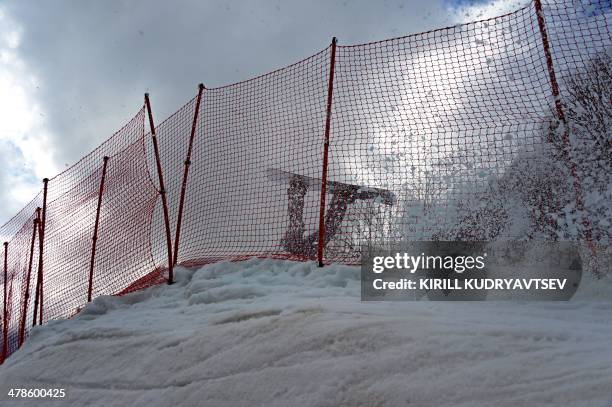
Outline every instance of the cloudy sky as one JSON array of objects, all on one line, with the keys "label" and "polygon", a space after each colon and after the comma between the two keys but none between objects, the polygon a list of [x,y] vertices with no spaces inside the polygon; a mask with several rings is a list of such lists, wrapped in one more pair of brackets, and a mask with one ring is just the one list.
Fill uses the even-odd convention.
[{"label": "cloudy sky", "polygon": [[214,87],[240,81],[292,63],[325,48],[334,35],[344,45],[384,39],[493,16],[519,7],[526,1],[516,0],[481,1],[477,0],[331,0],[307,1],[301,0],[219,1],[71,0],[43,1],[0,0],[0,183],[0,226],[40,190],[42,177],[51,177],[77,160],[109,136],[140,108],[144,92],[150,92],[157,123],[169,115],[195,94],[198,82]]}]

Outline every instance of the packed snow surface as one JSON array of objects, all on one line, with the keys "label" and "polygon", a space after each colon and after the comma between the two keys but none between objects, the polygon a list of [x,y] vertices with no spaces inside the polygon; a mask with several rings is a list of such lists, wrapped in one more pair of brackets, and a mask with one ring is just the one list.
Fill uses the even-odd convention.
[{"label": "packed snow surface", "polygon": [[585,281],[571,302],[360,302],[359,268],[333,265],[321,269],[310,263],[254,259],[246,262],[212,264],[195,271],[177,269],[177,284],[157,287],[122,297],[99,297],[72,320],[55,321],[34,330],[26,345],[0,368],[0,388],[5,392],[8,387],[66,388],[68,395],[64,401],[8,401],[3,394],[1,405],[139,406],[495,406],[612,406],[612,288],[609,281]]}]

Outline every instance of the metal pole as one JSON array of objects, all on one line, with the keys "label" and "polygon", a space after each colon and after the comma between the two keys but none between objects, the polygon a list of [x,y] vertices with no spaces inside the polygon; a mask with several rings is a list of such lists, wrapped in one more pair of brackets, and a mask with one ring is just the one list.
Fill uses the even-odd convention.
[{"label": "metal pole", "polygon": [[548,72],[551,85],[551,89],[554,100],[556,112],[559,120],[563,126],[563,133],[562,137],[565,148],[565,155],[570,167],[570,171],[572,178],[576,204],[577,209],[582,213],[582,223],[585,228],[585,238],[594,256],[596,254],[596,250],[592,240],[592,232],[590,222],[588,218],[584,213],[584,201],[576,164],[571,157],[571,148],[569,133],[569,127],[565,115],[560,95],[559,87],[552,58],[541,0],[534,0],[534,4],[537,16],[538,24],[542,40],[542,43],[547,65]]},{"label": "metal pole", "polygon": [[94,230],[94,234],[92,240],[92,247],[90,263],[88,289],[87,302],[91,302],[92,298],[94,264],[97,244],[99,225],[100,212],[101,208],[105,181],[106,175],[107,166],[109,157],[104,155],[103,160],[102,174],[100,184],[98,201],[97,206],[95,223]]},{"label": "metal pole", "polygon": [[162,201],[167,244],[169,276],[168,277],[168,284],[173,284],[173,279],[172,245],[171,236],[169,218],[168,208],[165,188],[164,184],[162,168],[160,158],[159,149],[150,105],[149,94],[145,92],[145,102],[148,114],[155,156],[160,189],[160,191]]},{"label": "metal pole", "polygon": [[178,213],[176,232],[174,246],[173,265],[176,266],[178,259],[180,236],[185,196],[186,192],[188,175],[191,162],[192,149],[196,131],[201,101],[201,97],[204,89],[204,84],[198,84],[198,93],[192,125],[188,148],[186,159],[184,163],[184,170],[181,190]]},{"label": "metal pole", "polygon": [[[38,305],[40,286],[38,278],[35,293],[35,302],[33,312],[33,317],[32,326],[36,326],[37,317]],[[40,237],[42,233],[42,223],[40,215],[40,211],[38,214],[38,223],[37,228],[39,243],[39,250],[40,248]]]},{"label": "metal pole", "polygon": [[329,76],[327,102],[327,106],[325,130],[325,137],[323,161],[321,193],[320,198],[319,231],[317,252],[318,266],[323,268],[323,252],[325,244],[325,224],[324,219],[326,200],[327,174],[328,172],[328,157],[331,121],[332,110],[333,90],[335,63],[336,47],[337,41],[336,37],[333,37],[331,47],[331,56]]},{"label": "metal pole", "polygon": [[3,306],[3,333],[2,356],[2,361],[4,361],[8,354],[8,303],[7,305],[8,298],[7,294],[8,268],[8,242],[4,242],[4,267],[3,271],[4,283],[3,287],[4,291]]},{"label": "metal pole", "polygon": [[542,7],[541,0],[534,0],[539,29],[540,30],[547,67],[551,84],[551,88],[555,103],[556,110],[559,118],[564,125],[566,121],[560,97],[560,93],[552,58],[548,38]]},{"label": "metal pole", "polygon": [[36,216],[33,222],[33,229],[31,242],[29,259],[28,268],[26,279],[26,287],[24,295],[24,301],[21,319],[20,321],[19,334],[18,347],[20,348],[24,342],[25,334],[25,325],[27,313],[28,304],[29,300],[29,292],[33,262],[35,243],[39,220],[40,216],[40,212],[41,208],[37,208],[36,212]]},{"label": "metal pole", "polygon": [[42,217],[39,223],[39,257],[38,268],[37,285],[34,308],[34,318],[33,325],[36,325],[37,313],[39,310],[38,320],[39,325],[42,325],[43,315],[43,262],[44,240],[46,221],[47,199],[48,185],[49,179],[44,177],[43,182],[43,198]]}]

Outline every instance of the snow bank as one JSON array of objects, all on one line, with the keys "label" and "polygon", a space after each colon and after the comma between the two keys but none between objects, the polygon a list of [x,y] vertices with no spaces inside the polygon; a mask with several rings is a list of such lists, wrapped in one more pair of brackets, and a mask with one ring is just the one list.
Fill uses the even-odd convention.
[{"label": "snow bank", "polygon": [[[72,320],[55,321],[34,330],[28,343],[0,368],[0,388],[11,386],[38,388],[67,388],[68,399],[44,405],[90,406],[404,406],[601,406],[612,405],[612,304],[602,292],[612,293],[612,286],[586,282],[575,300],[567,303],[520,303],[498,302],[470,303],[426,302],[360,303],[358,267],[332,266],[321,269],[310,263],[255,259],[240,263],[217,263],[193,272],[179,268],[175,285],[157,287],[122,297],[99,297]],[[18,406],[39,405],[40,401],[13,401]],[[598,292],[594,300],[591,290]]]}]

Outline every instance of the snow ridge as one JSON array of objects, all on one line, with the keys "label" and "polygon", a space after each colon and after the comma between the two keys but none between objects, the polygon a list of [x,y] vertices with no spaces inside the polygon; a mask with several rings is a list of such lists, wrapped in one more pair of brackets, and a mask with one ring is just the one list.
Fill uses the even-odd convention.
[{"label": "snow ridge", "polygon": [[[401,406],[605,406],[612,401],[612,351],[608,343],[612,333],[612,302],[608,300],[612,287],[611,281],[585,282],[574,300],[566,303],[540,303],[482,302],[478,303],[402,302],[360,303],[359,268],[336,265],[318,269],[315,264],[255,258],[244,262],[212,264],[197,270],[177,269],[177,284],[160,286],[121,297],[99,297],[72,320],[53,321],[33,330],[31,340],[2,366],[0,387],[67,387],[68,398],[48,405],[91,406],[123,405],[140,406]],[[38,405],[35,400],[9,402],[1,405]]]}]

